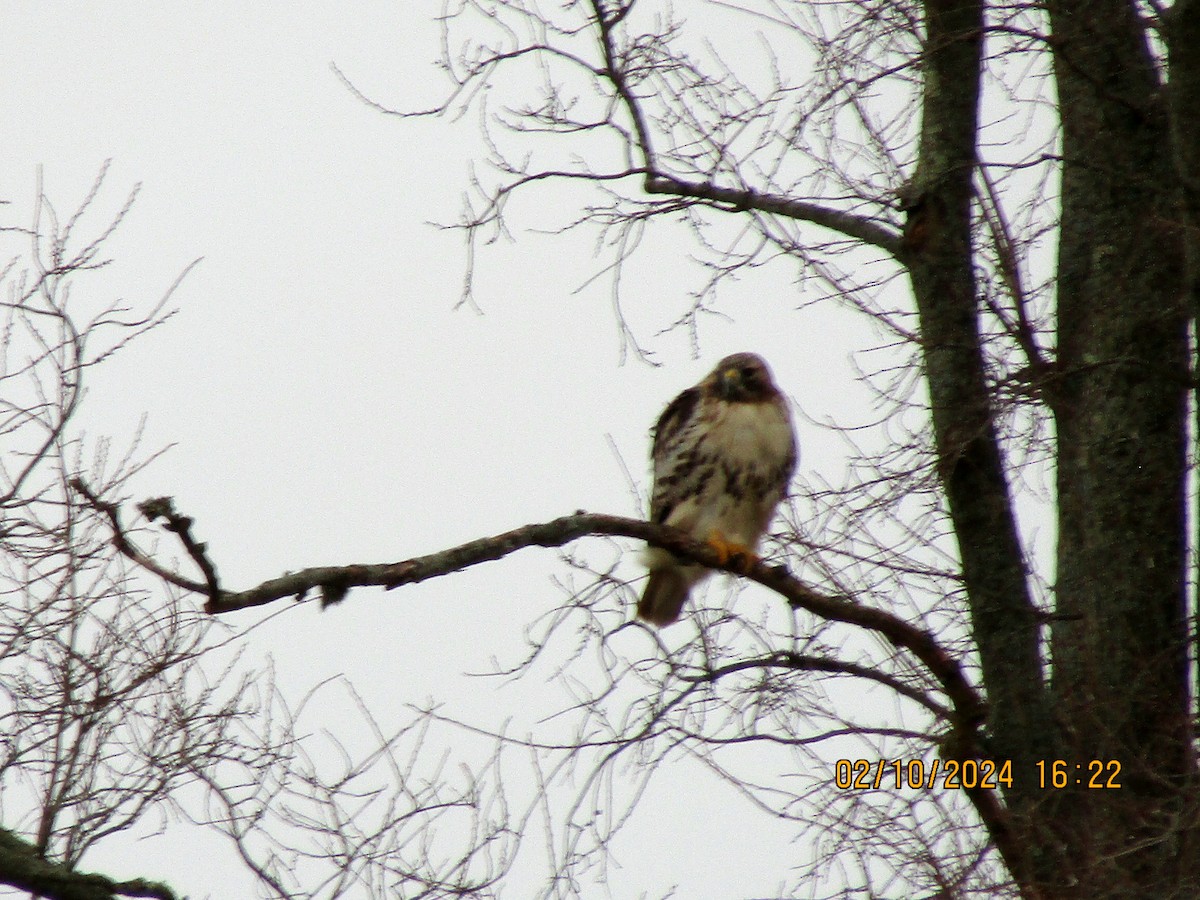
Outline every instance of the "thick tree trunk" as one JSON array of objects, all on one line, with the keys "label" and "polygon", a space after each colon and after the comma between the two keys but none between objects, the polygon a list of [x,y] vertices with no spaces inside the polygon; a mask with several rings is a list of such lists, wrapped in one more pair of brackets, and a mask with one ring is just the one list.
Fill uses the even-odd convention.
[{"label": "thick tree trunk", "polygon": [[[1169,132],[1165,98],[1139,22],[1125,0],[1057,0],[1051,6],[1064,153],[1058,296],[1058,376],[1046,391],[1058,430],[1059,539],[1056,624],[1052,634],[1053,719],[1043,681],[1038,622],[1029,594],[988,396],[978,324],[970,234],[982,13],[976,4],[927,0],[925,86],[919,168],[910,191],[904,254],[917,300],[938,452],[991,709],[988,753],[1013,761],[1016,783],[1004,796],[1029,853],[1007,862],[1029,896],[1200,897],[1191,837],[1193,767],[1187,674],[1188,642],[1185,583],[1188,314],[1180,183],[1169,176],[1180,161],[1188,130]],[[1087,790],[1091,760],[1120,762],[1120,790]],[[1048,773],[1055,758],[1067,762],[1067,788],[1043,790],[1034,775],[1041,759]]]},{"label": "thick tree trunk", "polygon": [[[1179,196],[1173,169],[1166,105],[1141,25],[1127,0],[1050,0],[1050,10],[1064,154],[1057,300],[1059,377],[1051,395],[1058,437],[1059,536],[1056,622],[1052,638],[1053,685],[1063,750],[1071,782],[1053,825],[1071,848],[1064,869],[1087,896],[1160,897],[1200,895],[1189,845],[1193,769],[1187,669],[1188,634],[1185,591],[1187,322]],[[1094,760],[1120,762],[1120,790],[1074,789],[1075,774]]]},{"label": "thick tree trunk", "polygon": [[[975,172],[983,18],[983,4],[943,0],[927,0],[923,106],[919,167],[905,199],[909,214],[901,256],[908,269],[919,314],[937,452],[960,554],[965,589],[989,700],[988,746],[972,748],[971,753],[1013,762],[1014,785],[1004,794],[1017,826],[1024,833],[1044,798],[1036,780],[1036,762],[1050,755],[1051,721],[1039,645],[1040,622],[1031,598],[986,378],[973,260],[971,207]],[[1005,860],[1027,894],[1036,897],[1060,864],[1051,847],[1029,843],[1022,858]]]}]

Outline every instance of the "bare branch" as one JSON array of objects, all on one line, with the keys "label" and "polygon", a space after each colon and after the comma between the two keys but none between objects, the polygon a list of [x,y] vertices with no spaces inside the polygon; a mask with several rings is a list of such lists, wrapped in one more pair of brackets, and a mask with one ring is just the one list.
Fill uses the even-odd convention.
[{"label": "bare branch", "polygon": [[[922,662],[950,697],[959,724],[975,728],[985,716],[986,705],[967,679],[960,664],[941,646],[933,635],[889,613],[819,591],[791,575],[785,566],[757,559],[747,566],[744,559],[723,559],[711,545],[693,540],[686,533],[653,522],[582,511],[544,523],[532,524],[424,556],[393,563],[314,567],[281,576],[240,592],[222,591],[206,603],[207,612],[220,614],[263,605],[288,597],[302,598],[312,590],[321,593],[324,605],[341,600],[351,587],[381,586],[390,589],[453,573],[484,562],[498,560],[518,550],[531,546],[558,547],[588,535],[622,536],[639,539],[713,569],[740,574],[773,590],[793,607],[808,611],[824,619],[856,625],[881,635],[899,649],[909,652]],[[205,587],[197,585],[190,589],[207,594]]]},{"label": "bare branch", "polygon": [[82,495],[90,507],[104,516],[108,521],[112,534],[112,544],[122,554],[138,565],[151,572],[168,583],[192,592],[203,593],[208,592],[205,585],[179,575],[162,566],[138,548],[132,541],[121,523],[119,505],[98,498],[80,477],[75,477],[69,480],[70,487]]},{"label": "bare branch", "polygon": [[647,193],[704,199],[732,213],[755,210],[815,224],[879,248],[896,257],[901,251],[901,237],[899,232],[868,218],[839,210],[829,206],[749,189],[732,189],[709,183],[697,183],[661,174],[648,175],[644,186]]}]

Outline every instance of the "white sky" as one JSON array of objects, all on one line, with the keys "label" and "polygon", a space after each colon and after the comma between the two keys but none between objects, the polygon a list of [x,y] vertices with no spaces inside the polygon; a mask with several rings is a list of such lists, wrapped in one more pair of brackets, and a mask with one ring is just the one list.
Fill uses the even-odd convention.
[{"label": "white sky", "polygon": [[[102,303],[115,295],[149,303],[197,256],[205,259],[176,296],[181,314],[96,372],[84,422],[125,443],[147,414],[146,449],[178,444],[137,482],[139,496],[170,493],[209,544],[227,588],[240,588],[301,566],[401,559],[581,508],[623,514],[640,512],[606,438],[610,435],[644,492],[649,427],[667,400],[729,351],[761,351],[804,413],[819,421],[837,413],[853,375],[847,361],[855,339],[839,318],[794,312],[801,298],[783,265],[726,293],[727,319],[706,319],[696,359],[685,334],[656,335],[699,279],[687,240],[663,230],[625,281],[625,304],[640,339],[665,365],[623,364],[606,281],[573,293],[600,266],[586,237],[527,235],[481,253],[477,295],[483,315],[457,305],[464,268],[461,237],[426,224],[457,218],[471,160],[484,155],[473,123],[390,119],[356,101],[329,70],[334,61],[368,94],[394,106],[424,107],[440,95],[434,3],[11,3],[0,14],[0,115],[6,138],[0,173],[3,224],[28,225],[38,165],[49,197],[64,211],[73,210],[106,158],[114,161],[93,221],[98,228],[136,181],[144,186],[131,217],[107,247],[116,264],[77,287]],[[296,696],[325,677],[344,672],[384,720],[432,697],[457,714],[499,722],[528,691],[459,676],[519,658],[524,625],[562,600],[550,578],[567,574],[551,552],[528,551],[510,560],[393,593],[355,591],[341,607],[324,614],[308,602],[247,636],[249,659],[271,655]],[[738,806],[729,789],[687,775],[648,795],[610,876],[610,895],[716,897],[772,892],[798,848],[767,836],[765,818]],[[160,876],[191,897],[231,897],[230,867],[214,866],[193,836],[183,848],[167,839],[129,848],[114,840],[91,864],[112,874]],[[836,476],[842,451],[836,440],[801,418],[802,472]],[[514,208],[519,224],[542,226],[573,217],[579,198],[549,189]],[[553,685],[542,690],[548,713],[564,700]],[[240,630],[262,617],[252,611],[229,619]]]}]

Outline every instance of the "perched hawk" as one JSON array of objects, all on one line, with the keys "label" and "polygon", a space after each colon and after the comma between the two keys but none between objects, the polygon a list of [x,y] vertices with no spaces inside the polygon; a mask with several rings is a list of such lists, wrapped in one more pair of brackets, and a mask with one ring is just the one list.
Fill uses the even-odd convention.
[{"label": "perched hawk", "polygon": [[[773,382],[765,361],[752,353],[728,355],[701,383],[684,391],[670,403],[654,427],[652,453],[654,484],[651,505],[651,520],[682,529],[698,539],[711,542],[726,559],[740,553],[750,558],[785,492],[796,463],[796,447],[788,406]],[[666,551],[650,547],[646,555],[650,578],[637,608],[638,616],[660,627],[676,621],[691,589],[709,571],[701,566],[686,564]]]}]

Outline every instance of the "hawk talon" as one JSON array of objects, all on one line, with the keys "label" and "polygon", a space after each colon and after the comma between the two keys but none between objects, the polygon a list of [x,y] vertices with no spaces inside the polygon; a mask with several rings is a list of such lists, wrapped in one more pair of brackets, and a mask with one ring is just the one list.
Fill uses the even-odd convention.
[{"label": "hawk talon", "polygon": [[738,553],[731,561],[731,567],[735,569],[740,575],[748,575],[753,567],[762,559],[755,552],[747,550],[743,553]]},{"label": "hawk talon", "polygon": [[716,554],[721,565],[726,566],[741,574],[748,574],[749,570],[760,560],[757,554],[748,547],[731,541],[718,531],[714,529],[708,537],[706,543]]}]

